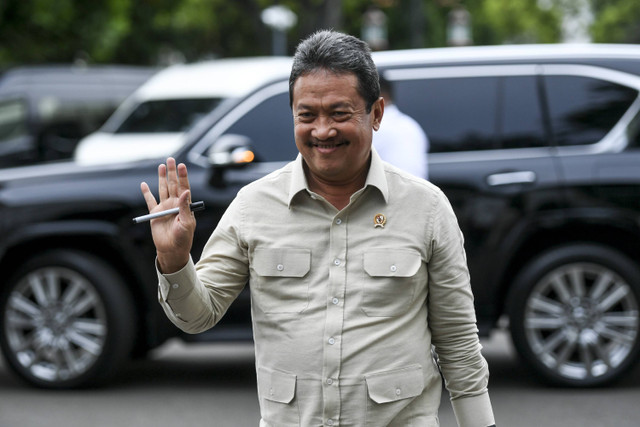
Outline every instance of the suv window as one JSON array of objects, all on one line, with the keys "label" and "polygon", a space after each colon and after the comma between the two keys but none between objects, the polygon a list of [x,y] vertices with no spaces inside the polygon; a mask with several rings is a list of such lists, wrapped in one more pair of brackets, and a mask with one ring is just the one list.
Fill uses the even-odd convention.
[{"label": "suv window", "polygon": [[538,79],[532,75],[501,78],[502,85],[501,92],[502,112],[499,116],[499,133],[501,137],[501,143],[500,148],[522,148],[547,146],[543,116],[537,88]]},{"label": "suv window", "polygon": [[581,145],[592,144],[601,140],[621,118],[632,103],[638,96],[637,90],[610,82],[587,77],[573,76],[545,76],[546,91],[551,119],[551,125],[554,135],[554,141],[558,146]]},{"label": "suv window", "polygon": [[28,135],[27,126],[28,114],[26,102],[24,100],[16,99],[11,99],[0,102],[0,142]]},{"label": "suv window", "polygon": [[284,92],[270,97],[260,103],[245,114],[228,129],[224,134],[239,134],[249,138],[255,151],[257,161],[266,162],[289,161],[295,159],[298,152],[294,140],[293,121],[289,103],[288,93]]},{"label": "suv window", "polygon": [[399,108],[415,118],[423,127],[429,138],[431,152],[474,151],[507,148],[538,147],[545,145],[544,130],[540,105],[538,101],[536,76],[491,77],[453,78],[439,78],[416,80],[397,81],[395,87]]},{"label": "suv window", "polygon": [[214,109],[221,102],[220,98],[204,98],[200,99],[184,99],[151,101],[142,103],[136,108],[114,133],[144,133],[167,132],[186,132],[201,118]]},{"label": "suv window", "polygon": [[[428,135],[431,152],[466,151],[496,148],[495,133],[495,118],[492,112],[496,109],[498,79],[494,77],[477,79],[473,78],[433,79],[397,81],[395,91],[399,108],[417,120]],[[476,102],[468,102],[472,99]]]},{"label": "suv window", "polygon": [[630,149],[640,149],[640,112],[632,120],[629,124],[627,129],[628,147]]}]

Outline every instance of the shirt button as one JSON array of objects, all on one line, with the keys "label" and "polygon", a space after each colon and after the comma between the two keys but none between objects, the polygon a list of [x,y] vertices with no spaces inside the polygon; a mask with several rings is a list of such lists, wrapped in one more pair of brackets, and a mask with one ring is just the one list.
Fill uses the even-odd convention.
[{"label": "shirt button", "polygon": [[398,396],[402,395],[401,394],[401,390],[402,389],[398,388],[395,390],[395,394]]},{"label": "shirt button", "polygon": [[338,266],[342,263],[341,262],[340,260],[336,258],[334,261],[334,265]]},{"label": "shirt button", "polygon": [[335,305],[337,305],[339,303],[339,299],[337,298],[333,298],[331,302]]},{"label": "shirt button", "polygon": [[337,221],[335,221],[337,225],[339,225],[343,222],[342,221],[339,217],[338,219],[335,220]]},{"label": "shirt button", "polygon": [[277,268],[278,271],[282,271],[284,270],[284,266],[282,264],[278,264],[276,268]]},{"label": "shirt button", "polygon": [[334,421],[332,419],[328,419],[327,421],[327,425],[329,426],[333,426],[334,425]]},{"label": "shirt button", "polygon": [[335,339],[332,337],[328,339],[328,343],[331,345],[334,345],[335,343]]},{"label": "shirt button", "polygon": [[329,377],[326,381],[326,382],[328,385],[332,385],[333,384],[333,380],[330,378]]},{"label": "shirt button", "polygon": [[397,267],[394,265],[393,264],[390,268],[391,273],[392,272],[396,272],[397,271]]},{"label": "shirt button", "polygon": [[179,288],[179,284],[176,283],[172,285],[172,288],[175,289]]}]

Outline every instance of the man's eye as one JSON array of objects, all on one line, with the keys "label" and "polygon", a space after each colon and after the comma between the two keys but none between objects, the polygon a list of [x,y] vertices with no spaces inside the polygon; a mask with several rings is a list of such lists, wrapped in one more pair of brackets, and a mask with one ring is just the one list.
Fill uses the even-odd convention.
[{"label": "man's eye", "polygon": [[298,119],[307,121],[312,119],[313,118],[313,114],[311,113],[305,112],[297,114],[298,118]]},{"label": "man's eye", "polygon": [[333,117],[339,120],[347,118],[349,115],[349,113],[344,111],[337,111],[333,113]]}]

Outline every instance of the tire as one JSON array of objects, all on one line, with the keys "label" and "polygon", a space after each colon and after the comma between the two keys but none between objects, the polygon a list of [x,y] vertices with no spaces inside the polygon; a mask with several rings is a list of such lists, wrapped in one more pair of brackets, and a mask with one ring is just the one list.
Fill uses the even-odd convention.
[{"label": "tire", "polygon": [[552,385],[576,387],[592,387],[605,385],[621,378],[635,363],[640,353],[640,270],[628,257],[607,247],[585,243],[562,246],[545,252],[530,262],[517,277],[508,304],[511,334],[516,350],[537,374]]},{"label": "tire", "polygon": [[0,297],[0,312],[3,320],[0,332],[0,343],[3,354],[10,368],[20,377],[30,384],[43,388],[62,389],[90,386],[106,380],[126,358],[131,350],[136,330],[135,315],[132,299],[122,279],[107,263],[96,257],[79,251],[61,250],[44,253],[32,258],[22,265],[5,286]]}]

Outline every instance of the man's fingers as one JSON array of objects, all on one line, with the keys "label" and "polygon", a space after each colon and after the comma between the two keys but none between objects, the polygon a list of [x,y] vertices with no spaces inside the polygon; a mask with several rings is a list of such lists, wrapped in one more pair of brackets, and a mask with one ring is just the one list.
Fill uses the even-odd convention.
[{"label": "man's fingers", "polygon": [[165,164],[158,165],[158,171],[159,197],[161,202],[169,198],[169,193],[167,181],[167,169]]},{"label": "man's fingers", "polygon": [[179,189],[177,171],[175,159],[171,158],[167,158],[167,169],[168,191],[169,197],[179,197]]},{"label": "man's fingers", "polygon": [[146,203],[147,207],[150,213],[157,205],[157,202],[150,189],[147,183],[142,181],[141,186],[141,190]]},{"label": "man's fingers", "polygon": [[182,221],[188,220],[193,215],[190,209],[190,191],[187,190],[180,195],[179,202],[179,214]]},{"label": "man's fingers", "polygon": [[[190,193],[190,186],[187,171],[187,167],[182,163],[177,165],[174,158],[169,157],[165,164],[158,165],[158,182],[159,202],[162,203],[168,200],[173,199],[168,205],[181,206],[186,199],[186,208],[189,213]],[[149,210],[155,208],[158,204],[146,183],[141,183],[141,189]]]},{"label": "man's fingers", "polygon": [[[178,166],[178,170],[179,190],[180,194],[182,194],[186,191],[190,191],[190,186],[188,178],[187,168],[185,164],[181,163]],[[190,201],[190,196],[188,201],[189,203]]]}]

